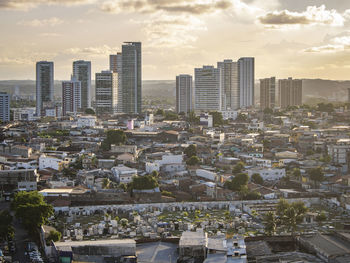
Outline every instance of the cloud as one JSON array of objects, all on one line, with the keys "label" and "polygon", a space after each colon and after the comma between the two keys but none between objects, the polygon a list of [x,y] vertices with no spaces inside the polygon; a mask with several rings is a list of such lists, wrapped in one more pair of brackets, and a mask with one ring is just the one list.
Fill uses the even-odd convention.
[{"label": "cloud", "polygon": [[229,9],[233,5],[231,0],[168,0],[111,0],[103,2],[100,8],[102,11],[110,13],[132,12],[149,13],[154,13],[158,11],[164,11],[170,13],[184,13],[200,15],[201,14],[212,13],[221,10],[225,10]]},{"label": "cloud", "polygon": [[147,39],[147,43],[149,46],[164,47],[171,47],[187,45],[186,46],[191,48],[190,44],[198,39],[195,32],[208,30],[204,22],[198,18],[192,15],[185,15],[171,16],[163,14],[159,15],[154,14],[147,20],[133,21],[134,23],[141,24],[146,24],[144,31],[146,35]]},{"label": "cloud", "polygon": [[51,27],[60,25],[64,23],[64,21],[63,20],[56,17],[51,17],[53,18],[45,19],[41,19],[43,20],[37,19],[36,19],[28,21],[20,21],[16,24],[24,26],[38,27],[51,26]]},{"label": "cloud", "polygon": [[40,5],[74,5],[89,4],[95,2],[95,0],[0,0],[0,9],[28,9],[36,7]]},{"label": "cloud", "polygon": [[303,52],[312,53],[331,53],[345,51],[350,50],[350,31],[349,31],[337,36],[335,36],[329,40],[330,43],[314,47],[311,47],[303,50]]},{"label": "cloud", "polygon": [[107,56],[110,54],[112,54],[118,52],[119,50],[118,48],[114,48],[107,45],[104,45],[100,46],[94,47],[76,48],[78,47],[66,49],[63,53],[67,54],[76,55],[85,55],[98,57],[101,56]]},{"label": "cloud", "polygon": [[40,36],[45,37],[58,37],[62,36],[62,34],[56,33],[47,32],[45,33],[41,33]]},{"label": "cloud", "polygon": [[33,61],[31,59],[17,58],[4,57],[0,57],[0,65],[33,65]]},{"label": "cloud", "polygon": [[269,12],[264,15],[259,17],[258,19],[260,23],[272,28],[277,28],[285,26],[296,25],[322,25],[339,26],[343,26],[346,20],[347,12],[348,10],[343,14],[338,13],[335,9],[327,10],[325,6],[321,5],[320,7],[312,6],[307,7],[306,11],[302,12],[293,12],[286,10]]}]

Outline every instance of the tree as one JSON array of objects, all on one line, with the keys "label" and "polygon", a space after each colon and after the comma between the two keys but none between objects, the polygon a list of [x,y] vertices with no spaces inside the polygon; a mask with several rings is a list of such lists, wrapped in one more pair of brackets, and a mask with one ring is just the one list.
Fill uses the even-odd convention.
[{"label": "tree", "polygon": [[215,126],[219,126],[224,124],[224,122],[223,117],[221,112],[213,111],[215,112],[210,112],[210,115],[214,116],[213,117],[213,125]]},{"label": "tree", "polygon": [[196,165],[200,163],[200,159],[196,156],[191,156],[186,162],[187,165],[192,165],[190,166]]},{"label": "tree", "polygon": [[260,174],[256,173],[254,173],[251,178],[251,179],[253,183],[262,185],[264,181]]},{"label": "tree", "polygon": [[51,230],[48,237],[47,236],[46,242],[48,245],[51,241],[56,242],[57,242],[61,240],[61,236],[62,236],[60,232],[52,230]]},{"label": "tree", "polygon": [[327,217],[324,211],[321,212],[321,213],[316,216],[316,221],[318,222],[322,222],[327,220]]},{"label": "tree", "polygon": [[163,109],[158,109],[155,114],[156,115],[165,116],[165,113]]},{"label": "tree", "polygon": [[184,154],[185,152],[187,158],[191,158],[192,156],[196,156],[197,154],[197,146],[194,144],[192,144],[188,146],[184,151]]},{"label": "tree", "polygon": [[247,115],[240,113],[239,113],[236,119],[236,121],[240,122],[244,122],[247,121]]},{"label": "tree", "polygon": [[320,160],[321,162],[330,163],[332,160],[331,156],[327,154],[323,156],[320,158]]},{"label": "tree", "polygon": [[244,163],[242,162],[238,162],[234,167],[232,171],[233,174],[241,173],[245,167]]},{"label": "tree", "polygon": [[124,229],[125,228],[126,228],[128,224],[128,219],[124,218],[123,218],[121,220],[120,218],[120,223]]},{"label": "tree", "polygon": [[11,236],[11,239],[14,235],[14,229],[12,225],[12,221],[13,219],[9,211],[8,210],[4,210],[0,212],[0,241],[3,241],[8,240]]},{"label": "tree", "polygon": [[269,115],[273,114],[273,110],[270,108],[265,108],[263,111],[264,114]]},{"label": "tree", "polygon": [[324,179],[324,175],[323,171],[321,167],[316,167],[318,168],[313,168],[308,171],[308,174],[311,180],[313,180],[315,183],[316,186],[316,182],[322,182]]},{"label": "tree", "polygon": [[172,111],[166,111],[165,114],[165,120],[178,120],[178,114]]},{"label": "tree", "polygon": [[227,188],[233,191],[240,191],[242,188],[243,187],[247,185],[249,178],[247,174],[243,173],[238,173],[240,174],[236,174],[234,178],[230,181],[227,181],[225,184]]},{"label": "tree", "polygon": [[263,222],[265,226],[265,234],[269,235],[270,236],[275,234],[277,226],[277,222],[276,215],[273,211],[268,211],[264,216]]},{"label": "tree", "polygon": [[188,116],[188,122],[190,122],[192,124],[199,124],[200,120],[200,118],[196,116],[195,112],[193,111],[191,111]]},{"label": "tree", "polygon": [[334,105],[331,103],[320,103],[318,104],[317,105],[317,110],[322,112],[326,112],[330,113],[334,111]]},{"label": "tree", "polygon": [[284,227],[294,235],[295,231],[296,231],[297,225],[301,223],[305,215],[305,214],[308,210],[304,203],[302,201],[294,202],[290,204],[284,199],[280,199],[280,200],[277,205],[276,209],[276,213],[278,217],[279,221],[279,224]]},{"label": "tree", "polygon": [[260,200],[261,198],[261,194],[259,192],[255,191],[247,191],[242,193],[244,194],[241,197],[242,200]]},{"label": "tree", "polygon": [[153,189],[159,186],[156,178],[151,175],[144,175],[146,176],[141,176],[133,177],[132,181],[130,184],[130,189],[142,190],[147,189]]},{"label": "tree", "polygon": [[294,168],[292,171],[292,176],[296,178],[300,178],[301,176],[301,172],[299,168]]},{"label": "tree", "polygon": [[103,189],[107,189],[110,188],[111,180],[110,182],[109,178],[104,178],[102,183],[102,187]]},{"label": "tree", "polygon": [[123,190],[124,192],[127,191],[127,185],[124,183],[120,183],[119,186],[119,188]]},{"label": "tree", "polygon": [[270,149],[271,143],[271,141],[267,139],[263,139],[265,140],[262,140],[264,151],[266,148],[266,150]]},{"label": "tree", "polygon": [[107,133],[107,138],[103,141],[102,146],[103,149],[106,150],[110,150],[110,148],[112,144],[116,145],[120,145],[125,144],[125,143],[127,139],[125,134],[124,131],[120,130],[108,130]]},{"label": "tree", "polygon": [[152,171],[151,175],[156,178],[156,177],[160,176],[159,175],[158,171],[154,170],[155,171]]},{"label": "tree", "polygon": [[85,114],[94,115],[95,115],[95,111],[91,108],[87,108],[85,111]]},{"label": "tree", "polygon": [[42,225],[47,222],[48,218],[53,215],[53,207],[45,202],[43,196],[36,191],[30,192],[19,192],[16,194],[12,203],[12,207],[15,212],[17,217],[21,220],[23,224],[27,229],[28,231],[33,232]]}]

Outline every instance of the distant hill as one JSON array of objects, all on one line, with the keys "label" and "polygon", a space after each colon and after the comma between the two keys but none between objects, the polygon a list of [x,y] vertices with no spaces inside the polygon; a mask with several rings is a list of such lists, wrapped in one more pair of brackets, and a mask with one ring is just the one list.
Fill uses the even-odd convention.
[{"label": "distant hill", "polygon": [[[333,101],[343,101],[347,100],[347,89],[350,88],[350,81],[340,81],[317,79],[303,79],[303,97],[304,101],[308,101],[311,98],[321,98]],[[175,80],[147,80],[143,82],[143,95],[147,97],[158,97],[173,98],[175,95]],[[7,81],[0,81],[0,91],[4,91],[13,94],[16,89],[19,94],[28,95],[35,95],[35,81],[31,80],[9,80]],[[55,97],[60,97],[62,92],[61,87],[61,81],[55,81]],[[259,82],[257,82],[255,90],[256,98],[257,100],[260,94]],[[92,93],[94,98],[94,81],[92,81]]]}]

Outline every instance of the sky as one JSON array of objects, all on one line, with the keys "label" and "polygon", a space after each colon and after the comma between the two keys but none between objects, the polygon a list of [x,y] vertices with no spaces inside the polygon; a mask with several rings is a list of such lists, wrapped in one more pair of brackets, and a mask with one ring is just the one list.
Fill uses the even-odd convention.
[{"label": "sky", "polygon": [[316,78],[346,80],[350,78],[350,0],[0,0],[0,79],[35,79],[35,62],[43,60],[55,62],[55,79],[62,80],[69,79],[72,71],[72,61],[82,59],[91,61],[93,73],[108,69],[109,55],[121,51],[121,44],[126,41],[142,41],[143,80],[163,80],[174,79],[177,74],[193,74],[195,68],[204,65],[216,65],[217,61],[228,59],[236,60],[241,57],[255,57],[256,79],[274,76],[281,78],[291,77],[298,78]]}]

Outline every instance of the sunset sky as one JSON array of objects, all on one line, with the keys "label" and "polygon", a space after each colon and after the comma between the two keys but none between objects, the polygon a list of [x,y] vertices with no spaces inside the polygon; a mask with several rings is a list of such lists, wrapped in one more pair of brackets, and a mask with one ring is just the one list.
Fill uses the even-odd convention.
[{"label": "sunset sky", "polygon": [[72,62],[79,59],[92,60],[93,73],[108,68],[108,54],[119,52],[123,41],[141,41],[143,45],[143,79],[149,80],[164,79],[174,79],[176,75],[183,73],[192,74],[194,68],[204,65],[216,65],[217,61],[228,58],[236,60],[240,57],[252,56],[256,58],[256,78],[275,76],[281,78],[292,76],[296,78],[307,78],[350,79],[350,0],[345,0],[0,0],[0,79],[35,79],[35,62],[41,60],[55,61],[55,79],[61,80],[70,78]]}]

